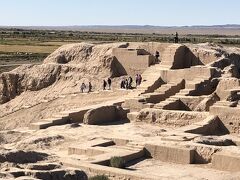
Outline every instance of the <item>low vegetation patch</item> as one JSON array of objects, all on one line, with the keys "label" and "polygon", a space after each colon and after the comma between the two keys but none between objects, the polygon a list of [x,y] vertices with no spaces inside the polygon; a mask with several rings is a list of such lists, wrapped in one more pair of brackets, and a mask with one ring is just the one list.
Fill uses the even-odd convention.
[{"label": "low vegetation patch", "polygon": [[95,175],[97,176],[90,177],[89,180],[109,180],[109,178],[105,175]]},{"label": "low vegetation patch", "polygon": [[121,157],[112,157],[110,160],[110,165],[111,167],[120,168],[125,168],[125,160]]}]

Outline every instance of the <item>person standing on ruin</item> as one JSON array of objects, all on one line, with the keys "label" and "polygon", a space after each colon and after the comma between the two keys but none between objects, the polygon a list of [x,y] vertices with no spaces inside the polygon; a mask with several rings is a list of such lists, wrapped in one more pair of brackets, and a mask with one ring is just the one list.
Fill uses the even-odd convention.
[{"label": "person standing on ruin", "polygon": [[160,56],[160,54],[157,50],[155,54],[156,62],[160,62],[159,58]]},{"label": "person standing on ruin", "polygon": [[86,88],[85,82],[84,84],[83,82],[80,88],[81,89],[81,93],[83,93]]},{"label": "person standing on ruin", "polygon": [[128,89],[129,88],[129,84],[128,79],[125,79],[125,88]]},{"label": "person standing on ruin", "polygon": [[122,79],[121,82],[121,89],[125,89],[125,79]]},{"label": "person standing on ruin", "polygon": [[179,41],[179,36],[177,31],[175,36],[174,40],[175,38],[175,43],[178,43]]},{"label": "person standing on ruin", "polygon": [[109,91],[111,88],[112,81],[109,77],[107,81],[108,81]]},{"label": "person standing on ruin", "polygon": [[139,85],[141,85],[142,81],[142,77],[139,73]]},{"label": "person standing on ruin", "polygon": [[103,90],[106,90],[107,84],[106,80],[103,80]]},{"label": "person standing on ruin", "polygon": [[88,93],[92,92],[92,86],[91,82],[89,82],[88,89]]},{"label": "person standing on ruin", "polygon": [[133,80],[131,76],[130,76],[128,80],[128,83],[129,89],[132,89],[132,84]]},{"label": "person standing on ruin", "polygon": [[135,79],[136,85],[137,88],[139,81],[139,75],[137,73],[136,77],[136,81]]}]

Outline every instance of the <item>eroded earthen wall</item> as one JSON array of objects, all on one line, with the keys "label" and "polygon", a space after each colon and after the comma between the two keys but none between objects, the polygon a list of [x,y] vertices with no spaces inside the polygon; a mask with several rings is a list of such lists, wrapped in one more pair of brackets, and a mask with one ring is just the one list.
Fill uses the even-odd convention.
[{"label": "eroded earthen wall", "polygon": [[188,68],[192,66],[198,65],[202,65],[201,61],[193,54],[189,48],[183,45],[179,44],[174,44],[172,45],[167,47],[164,51],[162,55],[161,62],[162,65],[165,66],[169,67],[171,69],[181,69]]},{"label": "eroded earthen wall", "polygon": [[115,49],[113,49],[113,56],[115,56],[118,61],[122,66],[127,74],[130,75],[134,76],[137,74],[142,74],[150,65],[154,64],[155,60],[155,57],[151,55],[146,51],[142,49],[137,50],[133,49],[117,48]]}]

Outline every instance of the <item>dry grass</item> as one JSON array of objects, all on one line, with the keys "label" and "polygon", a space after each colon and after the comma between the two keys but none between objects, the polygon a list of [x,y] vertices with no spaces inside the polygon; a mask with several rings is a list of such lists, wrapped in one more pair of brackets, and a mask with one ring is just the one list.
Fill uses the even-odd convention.
[{"label": "dry grass", "polygon": [[49,41],[51,42],[46,42],[38,43],[36,44],[43,46],[61,46],[66,44],[79,43],[79,41],[62,41],[64,42],[56,41],[51,41],[53,42]]},{"label": "dry grass", "polygon": [[35,53],[51,53],[59,47],[60,46],[38,46],[22,45],[0,45],[0,52],[18,52]]}]

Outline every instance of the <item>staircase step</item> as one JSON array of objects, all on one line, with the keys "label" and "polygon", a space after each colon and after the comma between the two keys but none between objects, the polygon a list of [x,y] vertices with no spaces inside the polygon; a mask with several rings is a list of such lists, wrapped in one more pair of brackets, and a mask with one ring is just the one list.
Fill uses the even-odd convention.
[{"label": "staircase step", "polygon": [[181,95],[187,95],[193,91],[192,89],[184,89],[182,90],[178,93],[176,94]]},{"label": "staircase step", "polygon": [[68,115],[72,113],[77,113],[79,111],[77,110],[70,110],[68,111],[64,111],[59,113],[64,116]]},{"label": "staircase step", "polygon": [[60,119],[56,119],[52,121],[52,122],[54,126],[57,125],[62,125],[70,123],[69,122],[69,118],[64,118]]},{"label": "staircase step", "polygon": [[164,108],[164,107],[176,102],[178,99],[174,98],[175,97],[171,97],[167,99],[166,100],[159,103],[154,106],[154,107],[159,108]]},{"label": "staircase step", "polygon": [[219,101],[217,102],[213,105],[218,106],[225,106],[229,107],[234,104],[233,102],[225,101]]},{"label": "staircase step", "polygon": [[144,103],[144,108],[153,108],[154,106],[154,104],[152,103],[146,103],[145,105]]},{"label": "staircase step", "polygon": [[53,125],[52,124],[51,122],[43,121],[44,122],[31,123],[29,128],[32,130],[36,130],[45,129]]},{"label": "staircase step", "polygon": [[177,98],[173,96],[173,97],[168,98],[168,100],[173,102],[179,100]]},{"label": "staircase step", "polygon": [[31,123],[29,128],[32,129],[37,130],[41,129],[45,129],[51,126],[63,125],[69,123],[69,119],[68,116],[62,116],[61,118],[61,115],[57,115],[55,116],[60,116],[59,118],[55,117],[56,118],[52,118],[42,119],[41,122]]},{"label": "staircase step", "polygon": [[52,118],[59,118],[66,119],[70,117],[67,115],[60,114],[56,114],[52,116],[54,117]]}]

